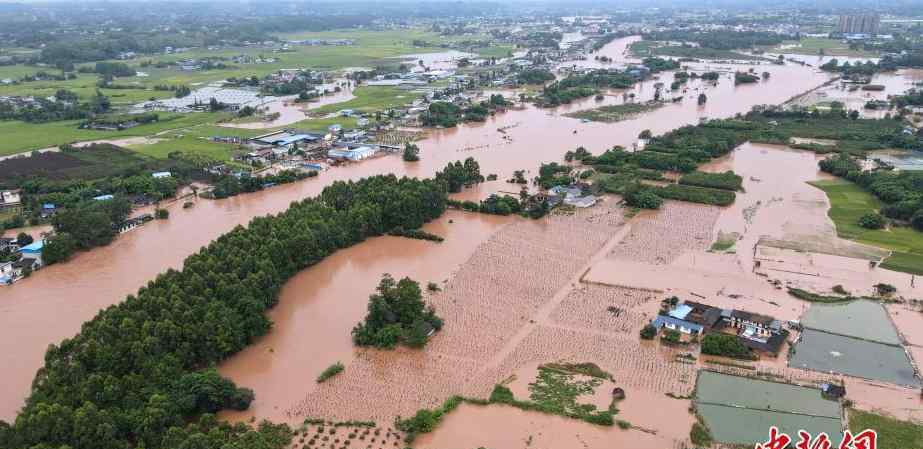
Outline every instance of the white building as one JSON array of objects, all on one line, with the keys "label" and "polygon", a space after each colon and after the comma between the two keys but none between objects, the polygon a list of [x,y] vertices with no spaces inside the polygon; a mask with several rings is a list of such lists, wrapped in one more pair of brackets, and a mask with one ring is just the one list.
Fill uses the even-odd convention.
[{"label": "white building", "polygon": [[354,149],[342,148],[328,150],[328,158],[345,159],[353,161],[358,161],[366,159],[374,155],[377,151],[376,149],[367,146],[363,146]]}]

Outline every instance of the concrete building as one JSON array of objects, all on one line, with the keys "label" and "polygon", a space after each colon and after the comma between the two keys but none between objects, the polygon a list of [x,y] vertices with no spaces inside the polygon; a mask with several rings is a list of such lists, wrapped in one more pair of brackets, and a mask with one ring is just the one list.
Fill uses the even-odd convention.
[{"label": "concrete building", "polygon": [[880,19],[877,14],[861,14],[857,15],[840,15],[837,28],[837,32],[843,34],[863,34],[873,36],[879,33]]},{"label": "concrete building", "polygon": [[21,197],[19,192],[10,190],[11,191],[0,191],[0,209],[17,207],[17,208],[21,206]]},{"label": "concrete building", "polygon": [[38,240],[25,246],[20,249],[21,259],[26,260],[32,260],[38,266],[43,266],[42,257],[42,252],[44,244],[44,240]]},{"label": "concrete building", "polygon": [[373,147],[363,146],[353,149],[343,148],[333,149],[328,151],[328,157],[336,159],[345,159],[355,161],[366,159],[374,155],[376,151]]}]

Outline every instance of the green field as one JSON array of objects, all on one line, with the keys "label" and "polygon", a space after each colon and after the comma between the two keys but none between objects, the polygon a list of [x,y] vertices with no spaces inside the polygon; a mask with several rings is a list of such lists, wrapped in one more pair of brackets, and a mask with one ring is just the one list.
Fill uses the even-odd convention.
[{"label": "green field", "polygon": [[[201,85],[231,77],[264,76],[284,68],[299,68],[325,70],[337,70],[349,67],[368,67],[399,64],[401,55],[445,51],[437,45],[448,44],[463,37],[447,37],[417,29],[380,31],[352,30],[311,33],[294,33],[279,35],[284,39],[290,40],[314,38],[323,39],[353,39],[356,45],[344,46],[304,46],[292,45],[289,51],[274,53],[269,48],[225,48],[217,50],[197,49],[178,54],[146,56],[124,62],[149,76],[117,78],[114,83],[121,85],[134,85],[139,89],[102,89],[103,93],[109,96],[114,104],[133,104],[153,98],[171,97],[172,92],[152,90],[155,85]],[[20,95],[49,96],[62,88],[73,90],[86,100],[96,92],[96,74],[78,74],[77,79],[65,81],[40,81],[0,87],[0,95]],[[273,57],[279,60],[272,63],[235,65],[230,61],[224,62],[234,67],[205,71],[183,72],[173,68],[140,67],[141,62],[173,62],[184,59],[211,57],[231,58],[238,55]],[[42,70],[52,73],[57,72],[53,68],[16,65],[0,67],[0,79],[7,78],[18,79]],[[492,46],[475,50],[487,56],[507,55],[511,48],[506,46]],[[424,41],[430,46],[416,48],[413,44],[414,39]],[[465,40],[480,38],[465,36]]]},{"label": "green field", "polygon": [[160,114],[161,121],[136,127],[121,131],[103,131],[78,129],[79,121],[64,121],[34,124],[17,121],[0,121],[0,152],[0,156],[8,155],[35,150],[77,141],[85,141],[103,139],[116,139],[128,137],[149,136],[166,130],[177,129],[198,125],[204,123],[213,123],[219,120],[227,118],[227,114],[199,113],[193,114]]},{"label": "green field", "polygon": [[[348,67],[396,64],[400,55],[445,51],[439,46],[458,40],[489,39],[484,36],[447,37],[417,29],[379,31],[336,31],[316,33],[294,33],[279,36],[289,40],[314,38],[323,39],[354,39],[355,46],[293,46],[290,52],[271,53],[268,49],[252,48],[234,48],[211,51],[203,49],[180,54],[146,57],[127,62],[150,76],[119,78],[114,82],[121,85],[135,85],[139,89],[101,89],[115,105],[129,105],[155,98],[171,97],[173,92],[153,90],[154,85],[188,85],[193,87],[232,77],[263,76],[283,68],[341,69]],[[160,158],[175,150],[200,153],[225,159],[232,153],[227,146],[195,138],[215,135],[251,137],[271,130],[250,130],[218,127],[213,124],[231,118],[226,114],[160,114],[162,121],[118,132],[83,130],[77,128],[78,120],[37,124],[14,121],[0,121],[0,156],[25,152],[78,141],[149,136],[175,129],[169,140],[149,145],[131,146],[134,151]],[[419,92],[391,87],[365,87],[355,89],[355,98],[345,102],[323,106],[313,112],[326,114],[345,109],[372,112],[410,103],[421,96]],[[191,72],[181,72],[173,68],[139,67],[142,61],[175,61],[181,59],[214,56],[232,57],[241,54],[280,58],[276,63],[242,65],[227,69]],[[40,81],[0,87],[0,95],[21,95],[50,96],[62,88],[72,90],[86,100],[96,93],[96,74],[79,74],[77,79],[65,81]],[[325,131],[329,125],[336,123],[348,128],[356,126],[356,118],[309,119],[287,126],[312,131]],[[55,72],[52,68],[17,65],[0,67],[0,77],[17,79],[41,70]],[[512,48],[507,46],[490,46],[474,50],[485,56],[505,56]],[[427,47],[415,47],[412,40],[426,41]],[[176,134],[186,136],[177,139]]]},{"label": "green field", "polygon": [[646,41],[642,40],[631,44],[630,49],[634,55],[639,57],[658,56],[667,56],[672,57],[717,60],[763,60],[764,58],[758,56],[748,55],[728,50],[720,50],[698,47],[672,46],[667,46],[657,41]]},{"label": "green field", "polygon": [[[798,41],[784,41],[782,45],[768,50],[771,51],[791,54],[814,55],[837,56],[860,57],[878,57],[879,53],[860,49],[856,50],[850,49],[848,45],[839,40],[823,38],[806,37]],[[787,47],[791,45],[797,45],[799,46]]]},{"label": "green field", "polygon": [[811,184],[825,192],[832,203],[828,214],[835,224],[839,238],[840,237],[890,250],[894,252],[881,266],[887,269],[916,274],[923,274],[923,233],[908,227],[894,227],[883,230],[870,230],[858,226],[857,221],[863,214],[879,209],[881,204],[875,197],[854,183],[840,179],[811,182]]},{"label": "green field", "polygon": [[359,87],[354,90],[355,98],[344,102],[336,103],[323,106],[312,111],[312,112],[322,114],[331,113],[346,109],[351,109],[363,112],[372,112],[397,107],[410,103],[422,95],[418,92],[412,91],[395,87],[377,86],[369,86],[365,87]]},{"label": "green field", "polygon": [[917,449],[923,449],[923,425],[910,422],[897,420],[892,418],[854,409],[848,409],[850,431],[856,434],[866,429],[874,429],[878,434],[878,446],[884,448]]},{"label": "green field", "polygon": [[183,135],[182,137],[166,136],[164,140],[152,144],[144,145],[130,145],[125,147],[138,153],[160,159],[166,159],[170,153],[178,151],[203,155],[215,160],[223,161],[231,159],[235,152],[238,152],[238,145],[219,143],[209,141],[204,138],[188,136]]}]

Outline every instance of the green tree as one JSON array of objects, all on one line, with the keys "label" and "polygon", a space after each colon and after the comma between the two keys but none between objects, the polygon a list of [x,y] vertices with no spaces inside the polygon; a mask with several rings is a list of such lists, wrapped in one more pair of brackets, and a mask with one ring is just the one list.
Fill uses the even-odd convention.
[{"label": "green tree", "polygon": [[17,236],[17,243],[21,246],[29,245],[29,244],[33,243],[34,239],[31,235],[24,232],[20,232]]},{"label": "green tree", "polygon": [[422,299],[422,293],[417,282],[405,277],[397,282],[389,275],[385,273],[374,295],[369,296],[368,312],[364,321],[356,326],[352,331],[354,343],[360,346],[373,346],[390,349],[403,342],[412,347],[420,347],[424,346],[431,331],[441,329],[442,321],[431,307],[427,308]]},{"label": "green tree", "polygon": [[410,162],[414,162],[419,161],[419,148],[417,145],[407,142],[404,148],[402,157],[404,161]]},{"label": "green tree", "polygon": [[858,220],[857,224],[862,227],[868,229],[881,229],[885,227],[886,223],[886,219],[881,215],[875,212],[870,212],[861,216]]},{"label": "green tree", "polygon": [[74,238],[70,235],[66,233],[58,233],[46,238],[42,251],[42,258],[44,263],[49,265],[67,260],[77,249],[78,245]]}]

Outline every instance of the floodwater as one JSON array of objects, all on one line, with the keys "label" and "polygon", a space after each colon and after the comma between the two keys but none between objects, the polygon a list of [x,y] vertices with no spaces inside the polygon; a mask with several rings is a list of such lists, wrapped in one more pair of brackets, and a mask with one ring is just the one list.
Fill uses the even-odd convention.
[{"label": "floodwater", "polygon": [[[263,114],[280,113],[279,117],[271,121],[262,121],[239,123],[229,123],[220,125],[225,127],[249,129],[268,129],[293,124],[308,118],[309,111],[326,105],[344,102],[355,98],[351,83],[344,79],[336,82],[319,86],[321,88],[326,89],[331,92],[321,96],[307,103],[295,103],[296,96],[282,97],[278,100],[266,105]],[[334,87],[341,87],[339,92],[334,91]]]},{"label": "floodwater", "polygon": [[637,429],[622,430],[617,427],[606,427],[589,425],[583,422],[557,416],[524,411],[505,405],[480,406],[463,404],[456,410],[445,416],[437,431],[418,437],[413,446],[420,449],[504,448],[525,448],[548,449],[573,448],[597,449],[618,448],[647,449],[670,449],[675,447],[669,439]]},{"label": "floodwater", "polygon": [[[385,236],[339,251],[315,266],[303,271],[287,282],[280,294],[279,304],[268,313],[274,324],[274,330],[222,365],[221,373],[241,384],[257,387],[260,393],[243,416],[268,416],[290,407],[293,394],[304,394],[313,392],[314,378],[330,365],[339,361],[349,370],[351,361],[364,350],[353,348],[350,330],[365,317],[369,297],[385,272],[398,279],[409,276],[418,281],[425,292],[429,281],[442,286],[460,264],[465,262],[478,245],[501,226],[519,220],[514,218],[450,211],[433,222],[425,225],[424,230],[446,238],[442,243]],[[296,386],[291,385],[292,374],[301,379]]]},{"label": "floodwater", "polygon": [[[483,173],[495,173],[505,180],[517,169],[536,171],[541,162],[560,161],[564,152],[581,145],[596,153],[616,145],[629,146],[644,128],[659,134],[706,118],[725,117],[748,111],[753,105],[778,103],[823,83],[828,77],[797,65],[765,67],[772,73],[771,80],[763,84],[736,86],[724,79],[708,93],[709,101],[704,107],[687,100],[620,123],[581,123],[560,114],[596,105],[592,98],[551,111],[528,106],[491,117],[486,123],[436,131],[419,143],[425,154],[419,163],[405,163],[398,157],[382,157],[325,171],[320,177],[230,199],[215,201],[198,200],[195,207],[170,206],[170,220],[155,221],[119,237],[113,244],[77,255],[70,261],[43,269],[30,278],[0,291],[0,361],[4,366],[4,382],[0,383],[0,419],[11,419],[28,393],[33,374],[40,368],[46,348],[78,332],[81,324],[96,315],[99,310],[116,303],[165,269],[180,267],[183,259],[215,238],[254,217],[283,211],[293,201],[317,194],[332,181],[352,179],[383,173],[423,177],[431,176],[451,161],[475,156]],[[382,267],[399,267],[403,256],[399,250],[378,255]],[[318,372],[292,373],[291,381],[311,383]],[[372,286],[382,274],[370,270],[362,285]],[[432,273],[447,273],[452,265],[439,260]],[[266,361],[260,357],[246,358],[255,371]],[[651,92],[655,80],[644,82],[635,91]],[[419,245],[419,258],[439,245]],[[609,44],[615,48],[626,46],[625,38]],[[279,338],[303,349],[305,342]],[[249,363],[233,360],[228,365]],[[281,345],[273,351],[286,352]],[[505,134],[496,130],[508,126]],[[283,332],[280,324],[273,333]]]}]

